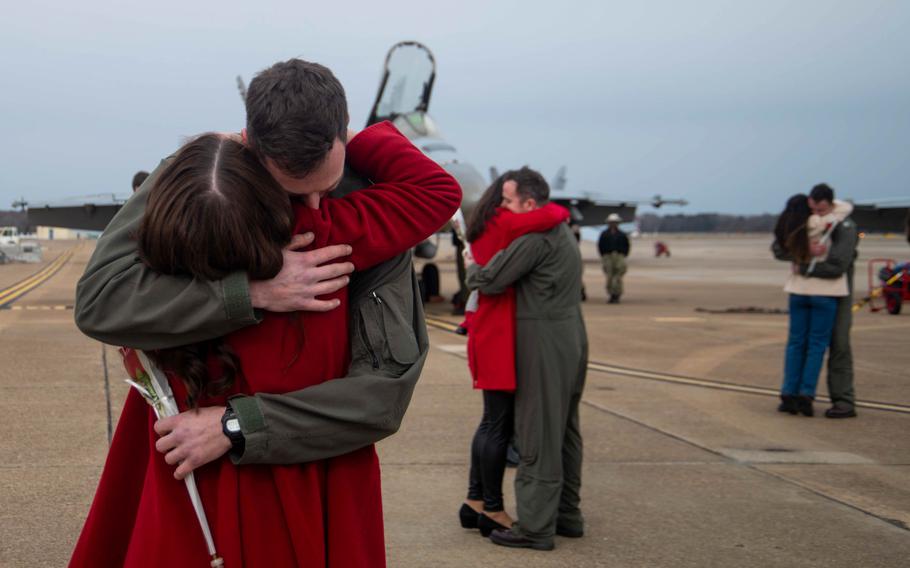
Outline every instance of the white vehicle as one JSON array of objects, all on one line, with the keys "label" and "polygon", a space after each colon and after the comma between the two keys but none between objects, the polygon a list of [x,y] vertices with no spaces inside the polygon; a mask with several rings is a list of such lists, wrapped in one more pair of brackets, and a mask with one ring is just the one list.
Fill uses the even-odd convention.
[{"label": "white vehicle", "polygon": [[18,245],[20,240],[20,234],[16,227],[0,227],[0,245],[9,245],[14,244]]},{"label": "white vehicle", "polygon": [[0,227],[0,263],[12,262],[38,263],[43,259],[42,248],[39,242],[31,236],[20,233],[16,227]]}]

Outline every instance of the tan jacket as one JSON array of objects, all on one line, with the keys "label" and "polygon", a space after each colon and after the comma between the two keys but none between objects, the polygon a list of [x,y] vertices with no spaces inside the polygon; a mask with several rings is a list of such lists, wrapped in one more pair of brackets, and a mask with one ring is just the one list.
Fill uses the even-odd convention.
[{"label": "tan jacket", "polygon": [[[790,294],[838,297],[844,297],[849,294],[846,273],[835,279],[812,278],[799,274],[797,265],[792,265],[790,274],[783,289]],[[832,212],[825,216],[811,215],[807,223],[807,230],[810,241],[815,242],[824,242],[828,240],[836,225],[848,217],[852,212],[853,208],[852,204],[835,199]],[[818,261],[825,261],[828,254],[824,254]]]}]

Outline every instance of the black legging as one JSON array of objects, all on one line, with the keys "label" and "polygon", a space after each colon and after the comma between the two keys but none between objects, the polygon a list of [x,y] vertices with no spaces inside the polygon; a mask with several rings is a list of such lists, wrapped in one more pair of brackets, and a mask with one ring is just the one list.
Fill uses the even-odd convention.
[{"label": "black legging", "polygon": [[485,512],[498,512],[504,510],[502,484],[506,462],[507,447],[513,433],[514,415],[514,394],[510,392],[487,390],[483,390],[484,407],[483,416],[472,441],[468,499],[473,500],[483,500]]}]

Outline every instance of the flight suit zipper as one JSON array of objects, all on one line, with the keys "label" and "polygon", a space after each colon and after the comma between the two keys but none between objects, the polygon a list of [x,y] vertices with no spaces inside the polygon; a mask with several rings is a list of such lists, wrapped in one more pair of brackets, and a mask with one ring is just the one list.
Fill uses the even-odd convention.
[{"label": "flight suit zipper", "polygon": [[[380,362],[378,357],[374,350],[372,343],[370,341],[370,337],[366,329],[365,319],[361,318],[360,323],[361,327],[361,331],[365,339],[367,349],[370,355],[373,369],[379,369],[380,365]],[[375,290],[370,292],[370,296],[377,305],[381,307],[383,303]]]}]

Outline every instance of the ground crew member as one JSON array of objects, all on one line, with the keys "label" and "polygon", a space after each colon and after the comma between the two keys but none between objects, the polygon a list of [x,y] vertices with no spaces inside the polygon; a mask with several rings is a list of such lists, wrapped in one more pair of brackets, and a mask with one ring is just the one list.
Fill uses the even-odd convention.
[{"label": "ground crew member", "polygon": [[627,235],[619,229],[619,224],[622,220],[618,214],[612,212],[607,218],[608,228],[601,233],[598,243],[598,249],[602,259],[603,270],[607,279],[606,285],[609,296],[608,303],[614,304],[619,303],[623,290],[622,278],[627,269],[626,258],[629,254],[630,246]]},{"label": "ground crew member", "polygon": [[[549,550],[554,547],[553,536],[581,537],[585,528],[580,506],[582,447],[578,410],[584,384],[588,350],[587,338],[580,307],[582,262],[578,246],[567,224],[561,224],[548,232],[528,234],[517,239],[483,266],[473,265],[468,269],[468,286],[488,295],[501,294],[513,285],[516,293],[516,354],[515,432],[520,459],[515,482],[518,521],[511,530],[494,530],[490,537],[494,543],[505,546]],[[503,186],[503,205],[518,213],[545,205],[549,198],[549,186],[541,174],[522,167],[515,186]]]},{"label": "ground crew member", "polygon": [[133,176],[132,181],[132,191],[135,193],[141,186],[146,180],[150,175],[147,171],[140,170]]}]

